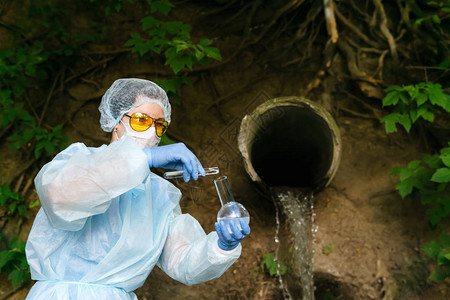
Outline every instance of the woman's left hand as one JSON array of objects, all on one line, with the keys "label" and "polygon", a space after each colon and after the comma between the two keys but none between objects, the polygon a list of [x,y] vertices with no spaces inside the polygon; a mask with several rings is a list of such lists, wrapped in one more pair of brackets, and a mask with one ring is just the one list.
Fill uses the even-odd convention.
[{"label": "woman's left hand", "polygon": [[[240,229],[238,226],[233,220],[228,222],[220,221],[220,223],[216,222],[215,224],[215,228],[218,235],[218,246],[223,250],[229,251],[237,247],[243,238],[250,233],[250,228],[248,224],[241,218],[239,220]],[[228,225],[232,232],[230,233],[228,229]]]},{"label": "woman's left hand", "polygon": [[150,148],[144,148],[143,151],[147,156],[149,167],[158,167],[170,169],[183,170],[183,177],[185,182],[188,182],[191,178],[197,180],[199,174],[205,177],[205,171],[197,157],[182,143],[173,144]]}]

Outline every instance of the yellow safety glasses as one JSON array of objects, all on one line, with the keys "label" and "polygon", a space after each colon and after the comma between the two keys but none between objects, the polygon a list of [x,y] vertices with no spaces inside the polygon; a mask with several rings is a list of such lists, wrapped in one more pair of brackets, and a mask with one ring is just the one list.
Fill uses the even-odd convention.
[{"label": "yellow safety glasses", "polygon": [[136,131],[140,132],[144,131],[148,129],[155,123],[156,133],[158,137],[162,137],[167,130],[168,126],[168,122],[167,122],[162,119],[155,119],[143,113],[133,113],[131,116],[127,114],[124,115],[130,118],[130,119],[129,123],[131,128]]}]

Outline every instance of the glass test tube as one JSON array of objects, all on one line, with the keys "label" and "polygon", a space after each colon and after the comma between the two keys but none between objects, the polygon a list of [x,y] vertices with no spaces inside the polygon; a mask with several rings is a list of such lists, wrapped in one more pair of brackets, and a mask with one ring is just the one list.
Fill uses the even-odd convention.
[{"label": "glass test tube", "polygon": [[[170,171],[164,173],[163,176],[166,179],[171,179],[182,178],[184,173],[184,171]],[[218,174],[219,172],[219,168],[217,167],[211,167],[209,168],[204,168],[205,172],[205,175],[211,175]]]}]

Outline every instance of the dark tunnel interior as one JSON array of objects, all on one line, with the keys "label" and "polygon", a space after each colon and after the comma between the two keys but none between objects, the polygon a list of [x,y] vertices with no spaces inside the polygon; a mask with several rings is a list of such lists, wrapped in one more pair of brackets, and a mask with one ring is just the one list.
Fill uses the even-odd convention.
[{"label": "dark tunnel interior", "polygon": [[327,174],[333,159],[333,135],[326,121],[310,109],[296,106],[280,106],[264,112],[257,122],[258,126],[255,133],[255,137],[250,155],[254,169],[265,183],[270,186],[283,186],[319,189],[328,181]]}]

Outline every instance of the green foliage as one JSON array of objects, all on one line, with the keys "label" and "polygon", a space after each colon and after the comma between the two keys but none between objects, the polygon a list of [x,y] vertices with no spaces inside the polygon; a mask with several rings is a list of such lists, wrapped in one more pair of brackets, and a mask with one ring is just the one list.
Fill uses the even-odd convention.
[{"label": "green foliage", "polygon": [[10,187],[7,185],[2,185],[0,188],[0,205],[6,207],[8,215],[14,215],[17,213],[24,217],[28,217],[28,213],[23,196],[20,193],[11,191]]},{"label": "green foliage", "polygon": [[411,161],[406,168],[402,167],[396,167],[391,170],[390,175],[399,175],[400,179],[396,187],[403,199],[408,195],[420,197],[421,203],[429,207],[426,212],[428,216],[431,225],[436,226],[442,218],[447,217],[450,213],[450,167],[450,147],[441,149],[440,154],[430,155],[423,155],[422,161],[418,160]]},{"label": "green foliage", "polygon": [[267,272],[272,276],[274,276],[278,271],[280,275],[284,275],[285,274],[287,270],[287,266],[278,263],[275,259],[273,255],[269,253],[265,253],[262,258],[261,268],[263,272]]},{"label": "green foliage", "polygon": [[68,137],[62,135],[62,125],[56,126],[51,130],[38,126],[36,120],[24,108],[24,102],[20,101],[14,101],[12,95],[12,91],[8,90],[0,90],[0,128],[15,124],[17,129],[6,139],[11,142],[10,149],[13,151],[17,150],[24,146],[30,146],[35,145],[34,152],[36,158],[40,157],[44,148],[48,154],[53,155],[56,149],[61,150],[65,148]]},{"label": "green foliage", "polygon": [[14,237],[9,243],[7,250],[0,252],[0,271],[3,272],[8,273],[8,279],[11,280],[14,291],[24,282],[28,281],[30,277],[30,273],[29,266],[26,259],[25,251],[25,247],[26,243],[21,241]]},{"label": "green foliage", "polygon": [[192,27],[179,21],[165,21],[154,16],[158,14],[168,15],[173,6],[168,0],[156,1],[147,0],[151,10],[151,14],[141,19],[142,28],[146,35],[143,36],[139,33],[132,33],[130,38],[124,45],[128,47],[132,47],[132,52],[138,54],[138,61],[143,58],[149,59],[153,53],[159,55],[164,54],[165,60],[165,65],[170,67],[175,76],[171,79],[164,79],[157,82],[168,93],[169,97],[179,103],[180,101],[177,91],[182,84],[186,84],[190,85],[190,81],[186,78],[179,75],[184,68],[192,69],[193,65],[197,63],[204,65],[209,64],[209,59],[222,60],[220,52],[217,48],[210,46],[213,40],[207,39],[202,39],[197,43],[192,42],[190,32]]},{"label": "green foliage", "polygon": [[443,19],[443,16],[447,15],[450,11],[450,0],[443,0],[439,1],[428,1],[425,3],[433,9],[429,12],[423,17],[418,18],[414,23],[419,25],[423,23],[424,21],[429,20],[436,24],[441,24],[441,20]]},{"label": "green foliage", "polygon": [[323,248],[323,254],[327,255],[332,253],[334,252],[334,248],[332,243],[330,243],[326,245]]},{"label": "green foliage", "polygon": [[167,145],[175,143],[175,142],[168,137],[167,136],[166,134],[162,136],[161,139],[159,146],[160,145]]},{"label": "green foliage", "polygon": [[383,100],[383,107],[388,106],[394,106],[393,112],[382,119],[385,124],[386,133],[391,133],[397,131],[397,123],[403,126],[407,132],[409,132],[413,123],[417,122],[421,118],[426,121],[433,122],[436,113],[439,113],[442,109],[450,113],[450,96],[444,93],[440,84],[434,83],[426,83],[422,82],[415,85],[410,85],[402,87],[396,85],[388,87],[385,91],[389,92]]},{"label": "green foliage", "polygon": [[439,283],[443,282],[450,274],[450,236],[444,232],[441,233],[439,242],[433,241],[426,245],[422,250],[431,258],[436,259],[439,267],[434,269],[432,273],[429,277],[429,279]]},{"label": "green foliage", "polygon": [[24,102],[14,101],[12,95],[12,90],[0,90],[0,128],[8,126],[12,124],[17,121],[26,123],[33,122],[33,118],[24,108]]},{"label": "green foliage", "polygon": [[[34,152],[35,157],[39,158],[44,150],[49,154],[54,154],[56,149],[63,149],[68,138],[62,135],[62,126],[57,126],[50,130],[41,126],[32,107],[33,115],[26,109],[25,101],[27,96],[26,90],[38,80],[44,80],[48,76],[44,66],[50,58],[64,53],[68,56],[68,46],[71,50],[78,48],[69,43],[68,33],[59,21],[67,14],[65,10],[58,8],[56,1],[46,0],[38,0],[31,3],[27,10],[27,16],[33,19],[38,18],[41,26],[27,24],[30,20],[25,21],[21,24],[26,34],[32,37],[36,28],[47,29],[46,33],[40,41],[23,45],[19,38],[17,41],[18,45],[15,51],[7,50],[0,50],[0,128],[12,126],[13,130],[6,140],[11,141],[10,150],[17,150],[25,146]],[[45,51],[46,46],[51,46],[51,51]],[[53,39],[59,39],[56,44]],[[55,44],[60,45],[59,49]],[[32,105],[28,103],[28,108]]]},{"label": "green foliage", "polygon": [[9,97],[14,96],[21,96],[25,89],[30,86],[28,77],[35,77],[39,79],[43,79],[46,78],[47,74],[43,69],[38,68],[39,65],[47,60],[48,56],[43,51],[42,46],[39,44],[34,46],[36,47],[25,46],[14,51],[6,50],[0,50],[0,85],[2,94],[0,94],[2,98],[6,97],[5,93],[9,91],[10,95],[6,95]]},{"label": "green foliage", "polygon": [[[390,171],[390,175],[399,175],[400,181],[395,185],[402,198],[410,195],[420,199],[421,203],[427,207],[426,213],[431,226],[436,227],[442,219],[450,216],[450,142],[448,147],[441,149],[439,154],[432,155],[424,154],[422,159],[409,162],[407,167],[395,167]],[[387,133],[395,132],[397,123],[402,125],[408,133],[413,124],[422,119],[429,122],[434,122],[435,114],[442,111],[450,112],[450,96],[444,93],[439,83],[422,83],[402,87],[398,86],[391,86],[386,90],[387,94],[383,101],[383,106],[394,106],[393,112],[382,119],[385,124]],[[426,245],[423,250],[432,258],[437,260],[439,267],[434,270],[428,279],[441,283],[449,274],[450,268],[450,238],[444,232],[439,242],[434,241]]]},{"label": "green foliage", "polygon": [[[102,0],[103,1],[95,0],[88,0],[92,3],[97,2],[108,3],[105,9],[105,15],[108,16],[114,11],[116,12],[120,12],[124,5],[124,1],[122,0],[106,0],[108,1]],[[136,1],[134,0],[128,0],[129,3],[133,3]]]},{"label": "green foliage", "polygon": [[189,78],[182,76],[173,76],[172,78],[168,79],[157,79],[153,81],[165,90],[169,98],[173,100],[178,104],[180,104],[181,100],[177,92],[180,87],[184,84],[189,86],[193,85],[192,84]]},{"label": "green foliage", "polygon": [[53,155],[57,149],[59,152],[65,148],[67,143],[68,137],[62,134],[62,125],[57,125],[51,130],[42,127],[36,126],[35,122],[31,122],[26,130],[17,131],[7,139],[11,141],[10,148],[13,151],[17,150],[26,145],[31,145],[31,140],[34,139],[36,143],[34,150],[35,159],[39,159],[44,149],[48,154]]},{"label": "green foliage", "polygon": [[147,57],[152,52],[158,54],[164,53],[165,59],[165,65],[169,66],[176,75],[184,68],[192,69],[193,64],[198,63],[203,64],[207,64],[209,58],[221,60],[222,58],[218,49],[210,46],[213,40],[203,39],[196,44],[191,41],[190,34],[191,26],[178,21],[161,21],[152,16],[146,16],[141,21],[143,30],[147,32],[149,38],[144,38],[138,33],[132,33],[131,38],[125,44],[125,46],[132,46],[132,53],[138,53],[140,57]]}]

